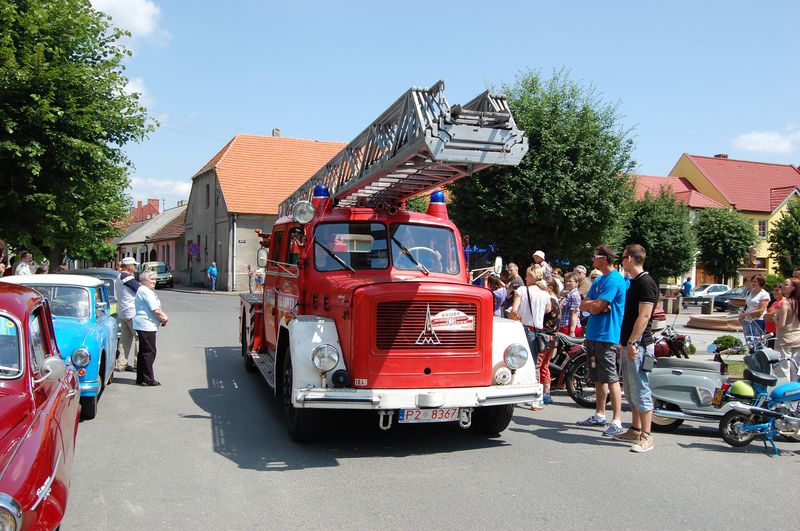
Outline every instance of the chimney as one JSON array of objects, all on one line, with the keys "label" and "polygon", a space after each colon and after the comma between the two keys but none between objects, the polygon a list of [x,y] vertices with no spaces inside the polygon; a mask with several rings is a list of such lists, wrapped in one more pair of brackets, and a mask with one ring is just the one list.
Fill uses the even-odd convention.
[{"label": "chimney", "polygon": [[159,213],[159,200],[150,198],[148,200],[148,205],[154,207],[155,211]]},{"label": "chimney", "polygon": [[280,137],[280,129],[278,128],[273,128],[272,132],[272,136],[275,137]]},{"label": "chimney", "polygon": [[177,202],[177,206],[179,207],[183,206],[187,204],[187,200],[180,200]]},{"label": "chimney", "polygon": [[714,158],[724,159],[728,159],[728,154],[724,153],[722,153],[714,155]]},{"label": "chimney", "polygon": [[142,207],[142,202],[143,201],[139,200],[137,205],[137,209],[141,209]]}]

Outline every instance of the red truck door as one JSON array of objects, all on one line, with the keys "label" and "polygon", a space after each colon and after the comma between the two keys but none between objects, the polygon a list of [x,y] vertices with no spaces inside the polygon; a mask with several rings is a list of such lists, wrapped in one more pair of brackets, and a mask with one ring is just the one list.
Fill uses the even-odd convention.
[{"label": "red truck door", "polygon": [[280,317],[280,313],[277,304],[278,291],[280,287],[281,274],[282,268],[278,265],[285,260],[285,227],[276,227],[273,232],[271,239],[269,260],[265,272],[264,295],[264,308],[265,338],[269,347],[273,349],[277,347],[277,341],[278,321]]}]

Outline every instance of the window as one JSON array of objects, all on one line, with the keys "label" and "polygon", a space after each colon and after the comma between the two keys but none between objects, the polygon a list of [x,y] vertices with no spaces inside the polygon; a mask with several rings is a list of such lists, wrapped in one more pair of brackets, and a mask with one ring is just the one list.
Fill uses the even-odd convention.
[{"label": "window", "polygon": [[208,236],[206,233],[205,238],[204,252],[207,256],[208,252]]},{"label": "window", "polygon": [[21,353],[19,343],[19,333],[15,322],[8,317],[0,315],[0,378],[16,378],[21,372]]},{"label": "window", "polygon": [[[391,226],[392,258],[395,269],[418,270],[423,266],[430,271],[457,275],[460,269],[458,257],[458,250],[454,234],[451,230],[446,228],[412,224],[395,224]],[[411,255],[412,259],[407,255]]]},{"label": "window", "polygon": [[355,269],[385,269],[389,265],[386,228],[383,224],[375,223],[335,223],[319,225],[315,228],[314,243],[314,261],[317,271],[335,271],[347,269],[342,263]]},{"label": "window", "polygon": [[280,254],[281,250],[284,231],[280,230],[275,232],[273,240],[272,238],[271,251],[271,255],[270,260],[274,262],[280,262]]},{"label": "window", "polygon": [[205,207],[208,208],[210,207],[210,185],[206,183],[205,188]]},{"label": "window", "polygon": [[759,238],[764,239],[766,239],[768,235],[768,224],[767,220],[759,220],[758,223],[758,234]]},{"label": "window", "polygon": [[39,316],[41,312],[37,312],[31,319],[29,323],[29,328],[31,355],[32,371],[38,373],[43,362],[46,356],[45,346],[42,329]]}]

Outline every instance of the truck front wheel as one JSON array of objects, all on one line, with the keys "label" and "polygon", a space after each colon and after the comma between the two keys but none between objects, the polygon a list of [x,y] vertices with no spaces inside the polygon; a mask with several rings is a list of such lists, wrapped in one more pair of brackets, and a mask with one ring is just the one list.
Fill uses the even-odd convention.
[{"label": "truck front wheel", "polygon": [[300,443],[310,442],[316,439],[320,431],[321,419],[320,411],[315,409],[309,409],[295,408],[292,403],[293,381],[293,374],[290,350],[286,349],[283,376],[282,396],[284,413],[290,439],[295,442]]},{"label": "truck front wheel", "polygon": [[514,404],[480,407],[475,409],[472,414],[472,423],[470,428],[479,433],[490,435],[497,435],[507,428],[513,416],[514,408]]}]

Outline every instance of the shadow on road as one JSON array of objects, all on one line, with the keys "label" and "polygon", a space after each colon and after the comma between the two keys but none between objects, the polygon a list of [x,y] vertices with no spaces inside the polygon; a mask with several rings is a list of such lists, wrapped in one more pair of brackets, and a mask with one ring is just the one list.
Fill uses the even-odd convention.
[{"label": "shadow on road", "polygon": [[[209,347],[205,349],[208,380],[207,388],[190,389],[189,393],[194,402],[206,412],[211,422],[214,451],[238,464],[240,468],[269,471],[280,471],[310,468],[338,466],[339,459],[381,456],[402,458],[413,455],[429,455],[508,445],[502,438],[490,438],[463,431],[456,423],[413,425],[395,425],[390,431],[380,431],[377,426],[377,413],[362,411],[326,411],[322,434],[316,443],[304,445],[293,443],[288,437],[280,404],[259,374],[246,372],[242,360],[239,346],[233,347]],[[197,419],[198,415],[187,415],[182,418]]]}]

